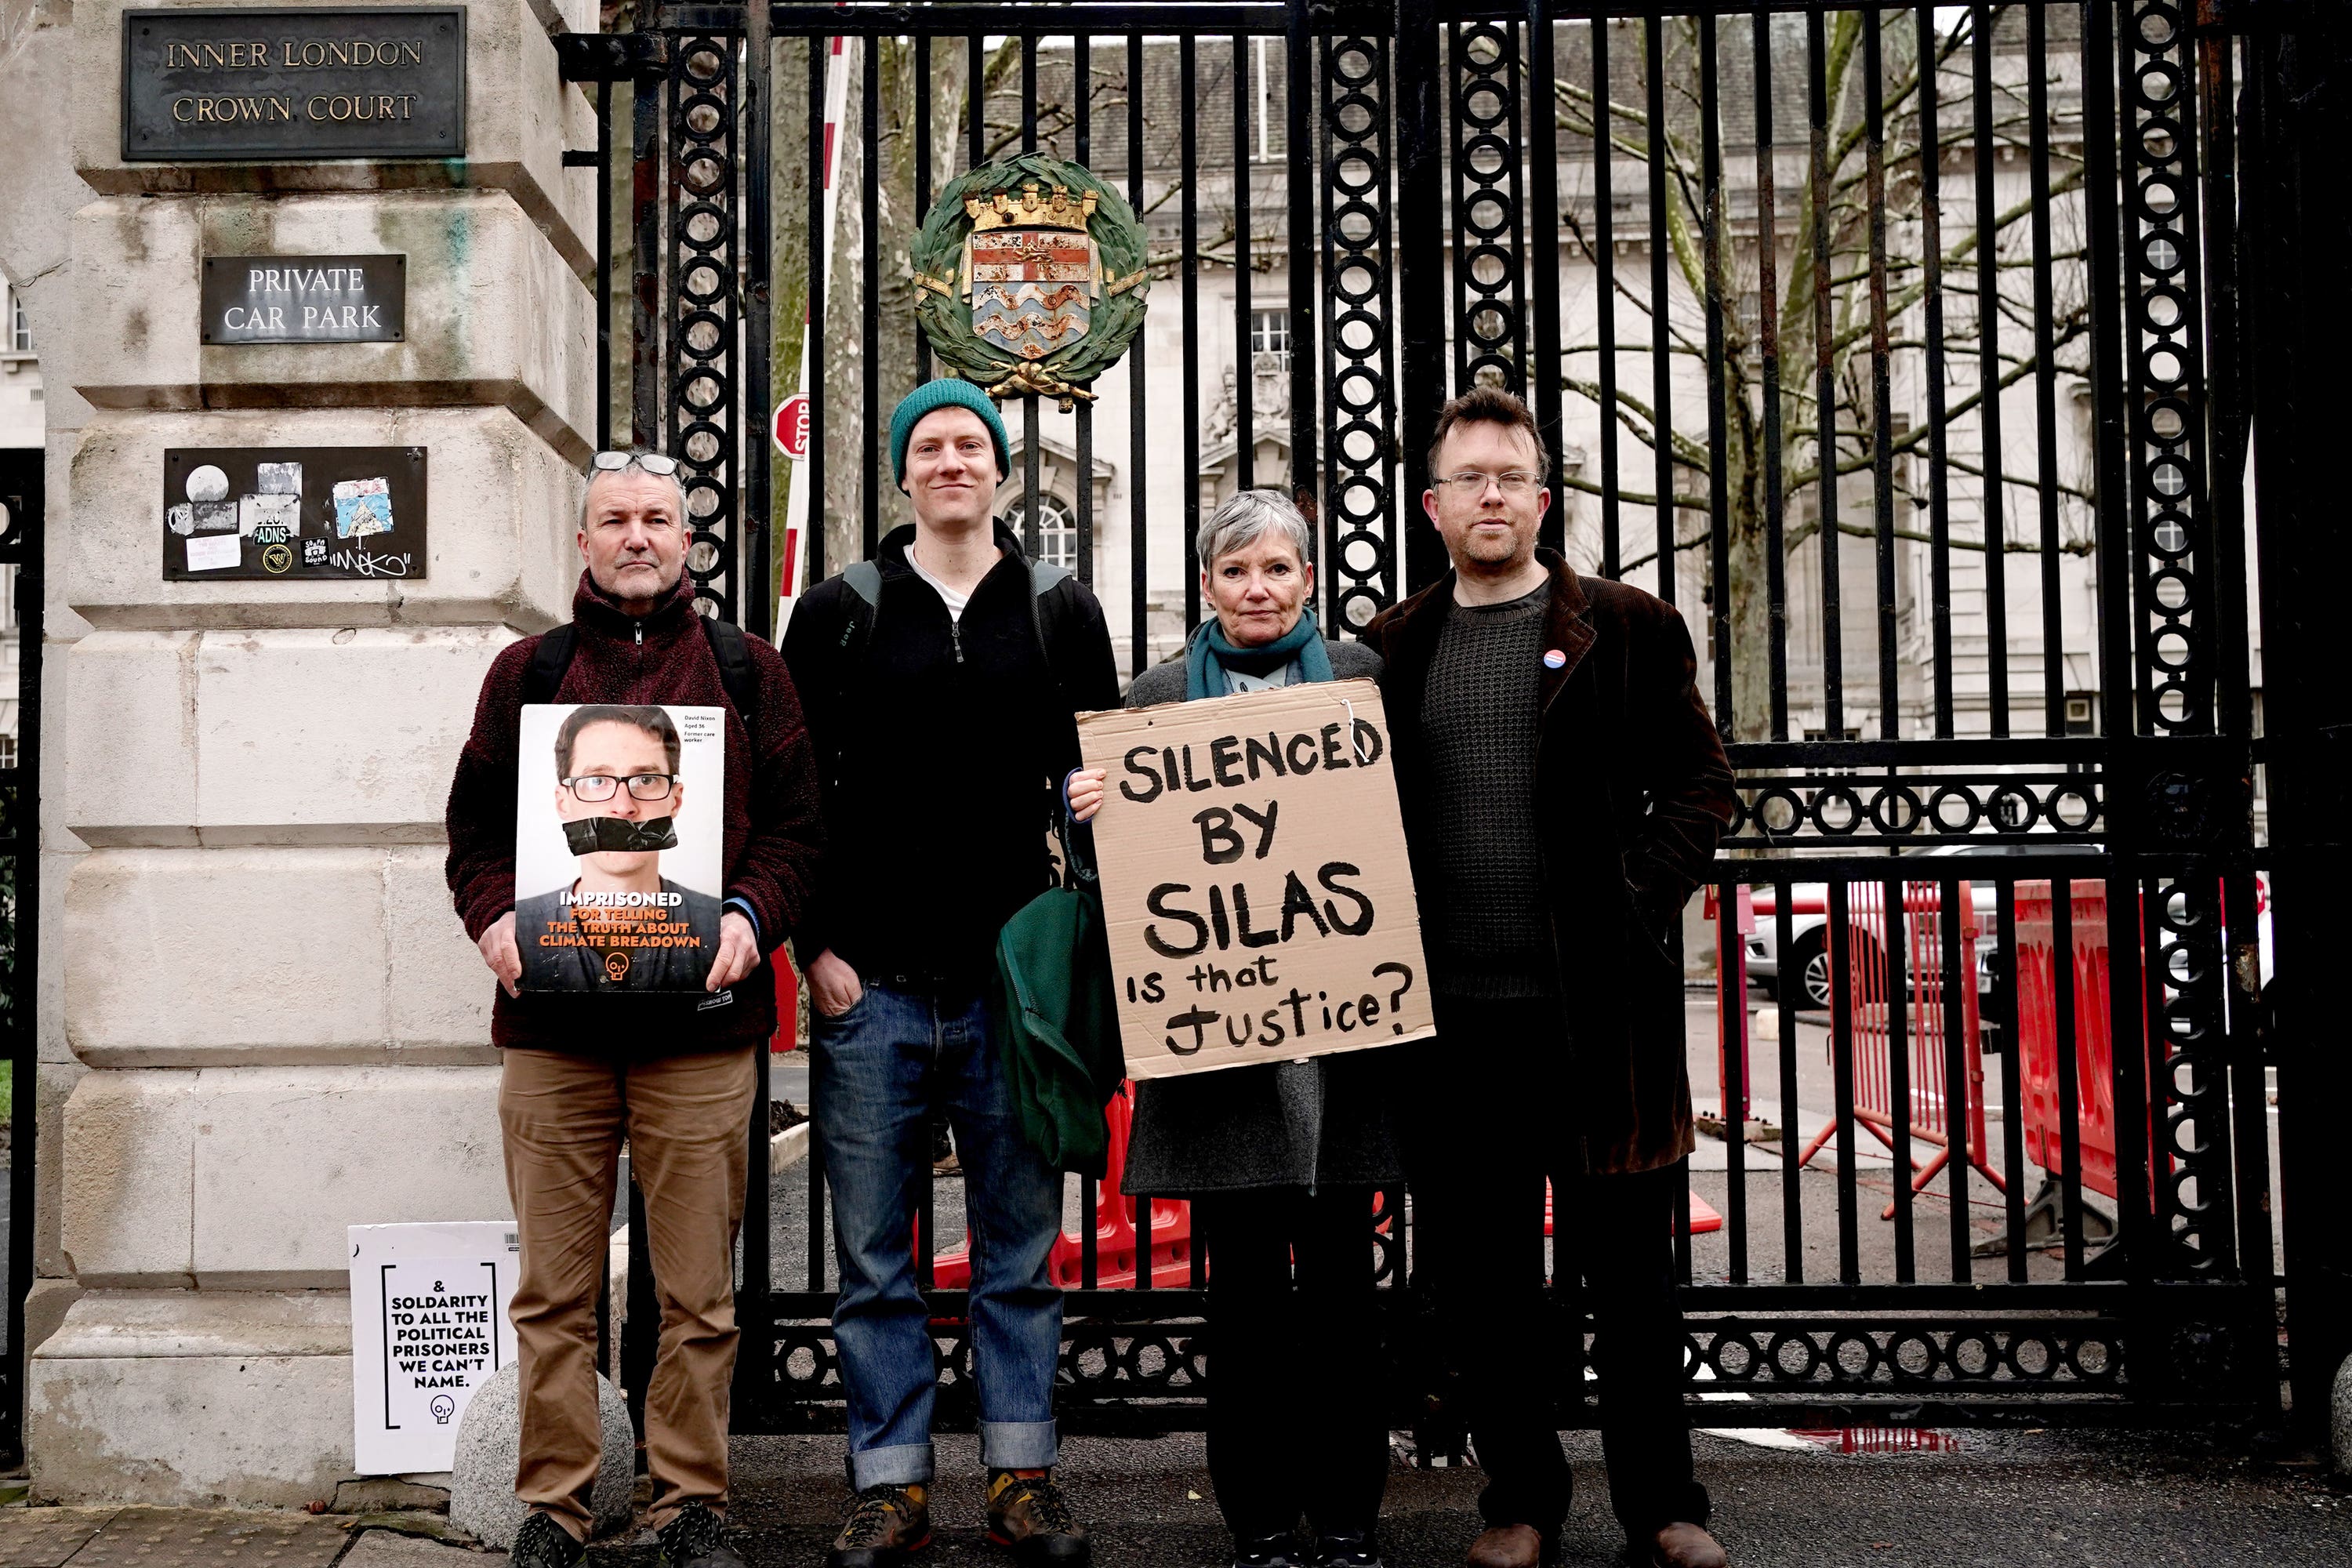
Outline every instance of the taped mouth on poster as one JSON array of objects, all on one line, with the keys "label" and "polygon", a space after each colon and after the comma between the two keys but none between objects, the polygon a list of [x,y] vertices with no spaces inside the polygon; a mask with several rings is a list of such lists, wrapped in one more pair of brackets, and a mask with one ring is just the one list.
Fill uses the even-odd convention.
[{"label": "taped mouth on poster", "polygon": [[1081,720],[1087,763],[1108,771],[1107,803],[1095,828],[1129,1074],[1139,1079],[1394,1043],[1431,1033],[1418,926],[1379,697],[1369,682],[1348,682],[1276,690]]},{"label": "taped mouth on poster", "polygon": [[524,991],[700,993],[717,952],[721,916],[725,725],[721,710],[698,707],[526,704],[520,716],[516,817],[517,937],[521,949]]}]

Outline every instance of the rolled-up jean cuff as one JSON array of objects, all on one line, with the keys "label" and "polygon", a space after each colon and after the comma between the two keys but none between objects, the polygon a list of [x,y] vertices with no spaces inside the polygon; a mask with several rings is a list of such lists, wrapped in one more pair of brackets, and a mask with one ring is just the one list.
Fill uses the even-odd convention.
[{"label": "rolled-up jean cuff", "polygon": [[1051,1420],[1040,1422],[978,1422],[983,1467],[989,1470],[1052,1468],[1058,1461],[1056,1424]]},{"label": "rolled-up jean cuff", "polygon": [[850,1481],[854,1489],[860,1491],[877,1485],[909,1486],[929,1484],[934,1478],[935,1466],[933,1447],[929,1443],[875,1448],[853,1453],[849,1457]]}]

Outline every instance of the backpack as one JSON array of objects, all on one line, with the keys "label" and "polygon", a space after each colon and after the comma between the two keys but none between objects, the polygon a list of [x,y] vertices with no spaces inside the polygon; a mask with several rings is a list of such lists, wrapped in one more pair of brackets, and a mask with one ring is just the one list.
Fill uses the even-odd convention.
[{"label": "backpack", "polygon": [[[870,646],[880,606],[882,579],[878,564],[867,559],[846,565],[841,576],[856,595],[845,622],[839,647],[845,651],[862,631],[864,643]],[[1047,562],[1034,561],[1028,563],[1033,592],[1030,605],[1033,632],[1049,676],[1060,684],[1050,653],[1044,612],[1040,607],[1056,587],[1074,574],[1066,568]]]},{"label": "backpack", "polygon": [[[744,631],[735,625],[697,614],[697,617],[717,661],[723,689],[740,717],[749,725],[752,710],[751,662]],[[523,698],[524,703],[552,703],[577,649],[576,626],[567,623],[542,634],[524,679]]]},{"label": "backpack", "polygon": [[1006,921],[996,942],[990,1030],[1010,1084],[1024,1136],[1052,1167],[1101,1179],[1107,1168],[1108,1133],[1104,1110],[1126,1076],[1104,910],[1093,868],[1082,856],[1066,819],[1057,819],[1065,860],[1072,868],[1072,884],[1043,890]]}]

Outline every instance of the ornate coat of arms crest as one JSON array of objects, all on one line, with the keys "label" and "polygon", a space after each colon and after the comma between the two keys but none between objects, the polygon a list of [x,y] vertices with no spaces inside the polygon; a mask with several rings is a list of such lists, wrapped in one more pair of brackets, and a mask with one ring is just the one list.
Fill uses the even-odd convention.
[{"label": "ornate coat of arms crest", "polygon": [[922,327],[942,365],[1000,398],[1031,393],[1057,398],[1065,409],[1094,395],[1087,384],[1119,358],[1141,323],[1148,284],[1142,228],[1126,202],[1079,164],[1026,154],[986,165],[949,184],[927,218],[911,257]]}]

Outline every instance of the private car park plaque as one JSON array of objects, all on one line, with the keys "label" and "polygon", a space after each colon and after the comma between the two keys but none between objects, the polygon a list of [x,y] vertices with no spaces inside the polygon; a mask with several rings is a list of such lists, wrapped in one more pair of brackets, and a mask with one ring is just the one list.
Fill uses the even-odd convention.
[{"label": "private car park plaque", "polygon": [[123,13],[122,157],[127,161],[153,160],[457,157],[464,153],[466,10],[457,6],[131,10]]},{"label": "private car park plaque", "polygon": [[278,343],[399,342],[404,335],[405,256],[241,256],[204,258],[201,299],[201,337],[205,345]]},{"label": "private car park plaque", "polygon": [[412,447],[166,448],[161,510],[163,578],[167,581],[299,579],[416,579],[426,575],[426,452]]}]

